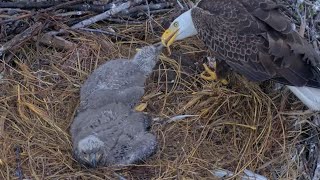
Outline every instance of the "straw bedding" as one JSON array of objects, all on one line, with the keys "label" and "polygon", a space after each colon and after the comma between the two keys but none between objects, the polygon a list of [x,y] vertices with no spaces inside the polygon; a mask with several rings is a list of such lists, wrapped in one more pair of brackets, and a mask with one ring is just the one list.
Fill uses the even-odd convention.
[{"label": "straw bedding", "polygon": [[[215,169],[222,168],[235,172],[236,176],[244,170],[248,169],[272,179],[298,179],[305,172],[300,150],[307,146],[302,135],[308,134],[312,129],[308,120],[313,117],[314,113],[303,111],[304,107],[292,94],[285,90],[273,90],[274,84],[267,82],[259,85],[247,81],[239,75],[231,73],[229,77],[230,85],[226,86],[201,79],[202,63],[207,55],[206,50],[201,42],[196,38],[176,43],[173,47],[171,55],[164,51],[156,68],[146,84],[146,93],[141,101],[148,104],[145,112],[151,114],[154,118],[152,130],[159,140],[158,152],[142,164],[123,167],[109,167],[94,169],[87,169],[79,165],[73,158],[69,130],[79,99],[79,88],[89,74],[101,64],[111,59],[132,57],[136,48],[159,41],[159,37],[163,31],[161,24],[164,18],[158,17],[151,23],[129,25],[109,24],[116,32],[128,38],[128,40],[118,40],[106,35],[76,32],[67,38],[71,41],[77,43],[77,47],[70,50],[63,50],[41,45],[35,41],[21,46],[17,52],[1,64],[2,76],[1,80],[0,123],[0,179],[17,179],[22,172],[24,178],[37,179],[112,179],[121,177],[129,179],[215,179],[211,172]],[[170,117],[179,115],[198,115],[178,121],[166,123]],[[96,25],[96,28],[103,28],[103,25]]]}]

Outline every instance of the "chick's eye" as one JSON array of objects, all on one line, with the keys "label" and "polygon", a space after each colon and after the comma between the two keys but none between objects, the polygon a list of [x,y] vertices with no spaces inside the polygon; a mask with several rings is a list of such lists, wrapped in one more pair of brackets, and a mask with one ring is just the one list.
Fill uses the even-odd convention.
[{"label": "chick's eye", "polygon": [[174,22],[173,25],[174,27],[178,27],[179,25],[179,23],[178,22]]}]

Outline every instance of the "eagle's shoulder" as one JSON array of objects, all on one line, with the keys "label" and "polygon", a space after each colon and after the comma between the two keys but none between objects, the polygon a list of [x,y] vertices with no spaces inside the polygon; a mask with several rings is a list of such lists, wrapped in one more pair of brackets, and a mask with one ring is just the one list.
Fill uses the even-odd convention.
[{"label": "eagle's shoulder", "polygon": [[280,5],[268,0],[215,0],[214,2],[209,0],[202,0],[197,5],[192,12],[192,16],[200,37],[210,49],[216,52],[220,58],[225,60],[231,67],[247,77],[249,79],[257,81],[261,81],[275,78],[284,83],[297,86],[301,86],[305,85],[318,87],[320,83],[319,72],[320,57],[315,51],[310,43],[296,32],[293,23],[282,13],[283,7]]}]

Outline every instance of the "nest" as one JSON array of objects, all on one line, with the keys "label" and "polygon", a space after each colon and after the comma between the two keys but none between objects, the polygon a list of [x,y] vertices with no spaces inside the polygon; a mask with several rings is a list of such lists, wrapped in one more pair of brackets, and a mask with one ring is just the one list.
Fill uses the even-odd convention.
[{"label": "nest", "polygon": [[[171,13],[166,13],[147,20],[140,24],[120,24],[116,22],[109,22],[108,27],[116,31],[122,38],[99,33],[74,31],[65,38],[77,45],[69,48],[60,48],[42,45],[35,41],[26,42],[14,52],[4,57],[1,65],[0,138],[0,179],[28,178],[33,179],[113,179],[117,178],[136,179],[214,179],[213,171],[217,169],[226,169],[235,173],[231,178],[239,178],[240,173],[247,169],[272,179],[297,179],[306,177],[315,170],[313,162],[319,157],[310,157],[310,139],[318,138],[314,123],[315,114],[308,111],[300,111],[305,108],[302,103],[286,90],[273,90],[274,84],[270,82],[259,84],[249,82],[239,75],[231,73],[229,77],[230,85],[224,86],[218,82],[206,81],[200,77],[203,60],[208,54],[203,44],[196,37],[174,44],[171,55],[164,51],[156,68],[148,80],[145,96],[140,100],[147,103],[146,112],[155,117],[151,131],[158,136],[159,144],[157,153],[141,164],[123,167],[103,167],[96,169],[88,169],[81,166],[73,159],[69,128],[79,102],[79,91],[81,85],[89,74],[101,64],[112,59],[133,57],[136,48],[159,41],[165,20]],[[187,118],[170,122],[170,118],[179,115],[194,115]],[[95,24],[95,29],[104,29],[104,24]]]}]

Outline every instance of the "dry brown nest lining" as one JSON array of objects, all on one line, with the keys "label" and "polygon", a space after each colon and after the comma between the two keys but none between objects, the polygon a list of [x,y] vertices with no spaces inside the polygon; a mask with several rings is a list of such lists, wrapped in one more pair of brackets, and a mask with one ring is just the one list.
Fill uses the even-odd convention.
[{"label": "dry brown nest lining", "polygon": [[[297,179],[304,171],[296,148],[300,140],[300,135],[307,131],[302,128],[306,120],[311,117],[312,113],[290,113],[303,109],[302,104],[286,92],[273,92],[266,94],[263,89],[256,84],[251,83],[236,75],[230,76],[231,86],[226,88],[218,83],[206,81],[199,78],[199,72],[195,70],[194,62],[200,62],[203,57],[203,45],[196,39],[190,39],[176,44],[173,50],[174,54],[168,57],[166,53],[161,56],[160,61],[146,87],[146,94],[144,100],[148,103],[147,112],[156,117],[164,118],[182,114],[195,115],[199,116],[168,124],[154,123],[152,130],[157,136],[160,142],[157,153],[151,158],[142,164],[120,168],[116,167],[100,168],[95,170],[82,168],[72,159],[69,129],[76,108],[78,104],[79,88],[88,75],[101,64],[108,60],[123,57],[127,58],[135,54],[135,48],[155,42],[163,30],[158,22],[153,24],[154,32],[146,24],[139,25],[110,25],[113,29],[117,29],[120,34],[130,37],[130,41],[113,41],[109,36],[86,33],[76,33],[68,38],[78,44],[73,50],[65,51],[40,45],[34,42],[23,46],[13,56],[11,60],[16,63],[2,64],[3,74],[1,81],[1,117],[0,122],[5,125],[1,128],[0,179],[17,179],[20,164],[24,178],[39,179],[113,179],[119,176],[134,179],[213,179],[211,171],[217,168],[225,168],[238,174],[246,168],[270,178],[289,179]],[[21,152],[17,153],[16,147],[20,147]],[[192,62],[189,68],[187,62]]]}]

